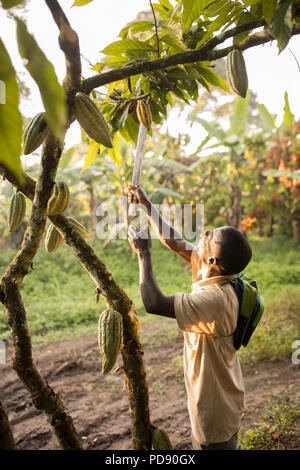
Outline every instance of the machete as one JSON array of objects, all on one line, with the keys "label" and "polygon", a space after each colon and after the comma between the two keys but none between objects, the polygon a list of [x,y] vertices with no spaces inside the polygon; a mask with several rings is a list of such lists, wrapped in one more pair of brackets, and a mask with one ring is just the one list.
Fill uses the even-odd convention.
[{"label": "machete", "polygon": [[[147,130],[141,123],[139,127],[139,132],[138,136],[137,145],[136,155],[134,164],[132,180],[132,185],[134,188],[138,188],[140,183],[141,176],[142,164],[144,149],[144,145],[146,137]],[[135,212],[135,204],[131,203],[129,207],[129,215],[133,215]]]}]

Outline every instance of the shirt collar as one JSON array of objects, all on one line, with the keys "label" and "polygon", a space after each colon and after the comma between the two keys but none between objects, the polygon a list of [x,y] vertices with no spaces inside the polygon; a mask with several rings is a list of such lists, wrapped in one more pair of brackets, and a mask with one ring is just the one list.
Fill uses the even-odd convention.
[{"label": "shirt collar", "polygon": [[193,289],[200,288],[207,285],[217,284],[232,280],[234,278],[235,274],[231,275],[223,275],[215,276],[201,280],[192,283],[192,287]]}]

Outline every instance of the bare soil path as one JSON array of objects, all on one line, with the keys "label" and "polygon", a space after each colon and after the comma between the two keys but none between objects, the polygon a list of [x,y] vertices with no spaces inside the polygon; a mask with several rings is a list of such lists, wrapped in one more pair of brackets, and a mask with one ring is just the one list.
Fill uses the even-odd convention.
[{"label": "bare soil path", "polygon": [[[99,449],[119,450],[131,448],[131,439],[127,396],[122,373],[101,375],[101,360],[97,345],[97,331],[95,334],[34,348],[34,356],[38,367],[49,383],[63,399],[68,412],[72,416],[75,426],[83,440],[87,449]],[[141,334],[149,389],[151,420],[153,424],[161,426],[166,430],[173,444],[176,449],[191,449],[189,419],[186,406],[186,395],[182,370],[182,357],[183,339],[182,334],[173,323],[164,319],[159,319],[151,324],[151,328],[142,326]],[[10,367],[8,358],[8,364],[0,366],[0,399],[7,409],[14,434],[19,449],[59,449],[58,444],[44,415],[33,407],[26,391],[15,373]],[[258,413],[268,401],[272,392],[287,391],[291,399],[299,393],[300,369],[288,360],[277,362],[262,362],[244,371],[247,409],[241,426],[246,430],[256,426]],[[300,450],[300,444],[295,442],[291,448]],[[115,365],[121,365],[120,355]]]}]

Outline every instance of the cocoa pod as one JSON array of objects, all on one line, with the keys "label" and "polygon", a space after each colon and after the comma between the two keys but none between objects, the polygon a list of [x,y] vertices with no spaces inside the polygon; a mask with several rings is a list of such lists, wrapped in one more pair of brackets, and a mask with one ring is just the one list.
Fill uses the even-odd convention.
[{"label": "cocoa pod", "polygon": [[25,198],[23,194],[19,192],[14,192],[10,200],[8,212],[8,219],[9,231],[11,232],[17,229],[21,224],[25,216],[26,210],[26,202]]},{"label": "cocoa pod", "polygon": [[152,122],[152,117],[149,105],[143,100],[139,100],[137,104],[136,109],[137,116],[139,123],[143,125],[148,130],[150,130]]},{"label": "cocoa pod", "polygon": [[23,149],[24,155],[28,155],[38,148],[42,143],[46,135],[49,128],[46,119],[46,113],[42,112],[38,114],[31,120],[24,133],[23,144]]},{"label": "cocoa pod", "polygon": [[247,93],[248,87],[248,77],[245,62],[242,53],[238,48],[228,53],[227,58],[226,69],[228,81],[233,91],[241,97],[245,98]]},{"label": "cocoa pod", "polygon": [[88,135],[90,137],[97,142],[107,147],[111,148],[113,147],[111,135],[108,125],[97,106],[86,94],[80,92],[75,95],[74,109],[74,113],[80,125]]},{"label": "cocoa pod", "polygon": [[88,236],[88,232],[84,226],[76,220],[70,217],[68,217],[68,220],[76,231],[84,238],[87,238]]},{"label": "cocoa pod", "polygon": [[103,358],[102,365],[102,373],[104,374],[109,372],[113,367],[119,352],[123,346],[123,324],[122,315],[118,312],[111,309],[107,309],[102,312],[99,318],[98,327],[98,344],[100,352]]},{"label": "cocoa pod", "polygon": [[63,242],[63,238],[59,231],[57,230],[53,224],[50,224],[50,225],[47,231],[45,239],[45,247],[47,252],[53,252],[57,250],[61,245]]},{"label": "cocoa pod", "polygon": [[53,191],[51,196],[48,202],[47,209],[47,214],[51,216],[54,215],[60,214],[65,211],[69,204],[70,192],[68,186],[63,182],[59,182],[54,184]]},{"label": "cocoa pod", "polygon": [[164,429],[160,428],[153,428],[151,432],[152,445],[154,450],[169,450],[173,449],[173,447]]}]

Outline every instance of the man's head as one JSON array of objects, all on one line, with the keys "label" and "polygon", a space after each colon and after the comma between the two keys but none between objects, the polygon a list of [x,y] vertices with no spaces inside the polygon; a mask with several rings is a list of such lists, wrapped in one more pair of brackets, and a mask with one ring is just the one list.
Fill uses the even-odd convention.
[{"label": "man's head", "polygon": [[199,243],[199,253],[202,263],[208,266],[213,273],[213,275],[226,275],[239,273],[247,266],[252,256],[252,250],[245,236],[238,230],[230,226],[223,226],[210,231],[206,231]]}]

